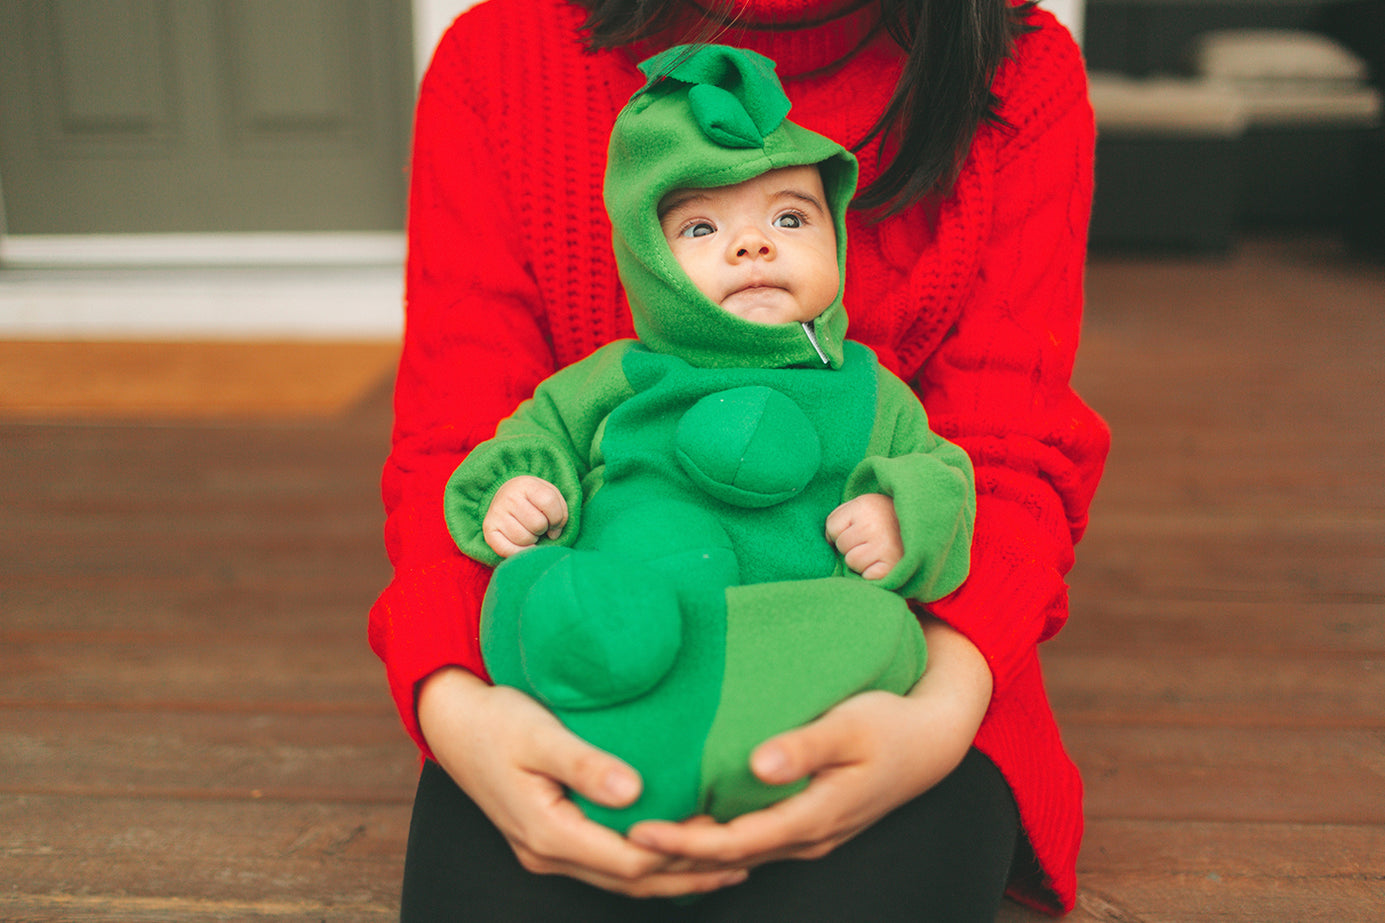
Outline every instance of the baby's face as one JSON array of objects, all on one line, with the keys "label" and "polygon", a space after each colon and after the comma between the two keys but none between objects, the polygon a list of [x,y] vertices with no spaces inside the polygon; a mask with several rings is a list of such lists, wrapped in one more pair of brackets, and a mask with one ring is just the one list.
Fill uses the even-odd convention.
[{"label": "baby's face", "polygon": [[701,292],[730,313],[757,324],[812,321],[835,300],[840,284],[835,231],[818,168],[810,165],[777,169],[732,186],[677,190],[665,196],[659,207],[660,224],[675,258]]}]

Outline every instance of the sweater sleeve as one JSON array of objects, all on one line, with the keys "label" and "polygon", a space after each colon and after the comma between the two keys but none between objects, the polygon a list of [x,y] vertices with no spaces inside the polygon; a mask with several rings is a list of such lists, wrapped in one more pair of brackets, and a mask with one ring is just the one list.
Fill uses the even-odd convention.
[{"label": "sweater sleeve", "polygon": [[995,180],[990,230],[982,246],[978,270],[951,331],[921,369],[915,382],[936,431],[965,448],[975,467],[978,504],[970,576],[958,591],[929,606],[930,611],[968,636],[987,658],[999,696],[1029,660],[1037,643],[1055,634],[1067,619],[1066,579],[1108,451],[1109,433],[1102,420],[1075,395],[1070,383],[1080,328],[1086,239],[1093,185],[1094,124],[1078,50],[1063,30],[1048,29],[1024,45],[1024,56],[1008,73],[1026,78],[998,89],[1005,103],[1002,114],[1014,129],[990,133]]},{"label": "sweater sleeve", "polygon": [[462,555],[446,529],[441,503],[448,478],[469,449],[493,434],[498,421],[510,413],[556,365],[544,323],[543,297],[519,247],[520,236],[483,120],[469,108],[458,87],[459,54],[448,55],[444,43],[423,82],[417,107],[410,182],[405,335],[395,393],[395,426],[381,485],[386,509],[385,542],[395,575],[370,612],[369,641],[385,666],[390,688],[408,732],[427,754],[416,716],[415,697],[419,683],[440,668],[455,664],[485,677],[477,631],[480,602],[489,579],[489,568]]}]

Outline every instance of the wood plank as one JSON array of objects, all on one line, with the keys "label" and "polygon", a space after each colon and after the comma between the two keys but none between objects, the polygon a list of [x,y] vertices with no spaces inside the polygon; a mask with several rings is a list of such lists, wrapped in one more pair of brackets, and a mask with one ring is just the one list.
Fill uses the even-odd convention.
[{"label": "wood plank", "polygon": [[177,897],[133,897],[116,894],[69,894],[24,892],[4,895],[0,903],[8,918],[33,923],[75,923],[118,920],[127,923],[263,923],[310,920],[334,923],[391,923],[398,919],[398,908],[388,901],[312,900],[206,900]]},{"label": "wood plank", "polygon": [[418,755],[391,708],[368,714],[340,713],[179,711],[162,704],[155,709],[8,707],[0,711],[0,764],[5,766],[0,793],[14,795],[132,796],[197,800],[265,799],[351,803],[411,803],[419,769]]},{"label": "wood plank", "polygon": [[[1170,431],[1159,439],[1131,440],[1132,429],[1112,420],[1116,441],[1093,509],[1092,528],[1115,527],[1120,520],[1147,516],[1156,527],[1174,515],[1187,514],[1199,522],[1214,524],[1222,520],[1232,525],[1283,519],[1288,526],[1299,522],[1320,527],[1336,523],[1354,527],[1379,522],[1385,509],[1385,492],[1380,479],[1385,472],[1385,437],[1379,425],[1352,439],[1313,438],[1296,432],[1301,444],[1277,445],[1258,440]],[[1177,449],[1167,448],[1162,442],[1173,442]],[[1385,383],[1376,392],[1385,393]]]},{"label": "wood plank", "polygon": [[0,418],[40,420],[122,418],[190,420],[207,419],[287,419],[339,414],[356,402],[383,377],[392,374],[399,353],[399,344],[387,342],[226,342],[0,341]]},{"label": "wood plank", "polygon": [[1083,875],[1162,872],[1177,877],[1263,878],[1296,877],[1326,879],[1354,877],[1366,882],[1385,882],[1385,826],[1361,824],[1336,825],[1295,823],[1176,821],[1095,818],[1088,822],[1078,868]]},{"label": "wood plank", "polygon": [[334,633],[363,639],[365,612],[390,575],[380,535],[379,470],[385,451],[383,407],[375,407],[375,426],[157,427],[0,427],[0,504],[7,528],[0,530],[0,624],[12,629],[111,630],[136,626],[154,631],[222,632],[231,624],[272,635]]},{"label": "wood plank", "polygon": [[[1153,923],[1157,921],[1240,921],[1258,923],[1265,921],[1339,920],[1343,923],[1375,923],[1385,915],[1385,826],[1335,826],[1273,823],[1164,821],[1089,819],[1079,865],[1078,907],[1065,920],[1069,923]],[[1039,923],[1050,918],[1008,902],[997,923]]]},{"label": "wood plank", "polygon": [[135,627],[154,634],[215,635],[234,625],[237,631],[253,632],[277,644],[286,636],[301,640],[331,635],[364,638],[367,610],[388,579],[387,568],[373,555],[343,554],[338,561],[342,570],[327,581],[313,568],[281,568],[272,582],[217,567],[201,567],[191,573],[144,574],[116,569],[60,575],[39,571],[18,575],[12,569],[4,575],[0,596],[6,628],[18,632],[92,632],[93,638]]},{"label": "wood plank", "polygon": [[1122,530],[1120,522],[1102,527],[1080,551],[1086,592],[1128,596],[1150,596],[1174,598],[1277,600],[1287,599],[1385,603],[1385,531],[1369,523],[1358,529],[1293,527],[1289,523],[1275,529],[1254,524],[1240,528],[1200,528],[1193,520],[1183,536],[1164,534],[1154,522],[1146,530],[1135,526]]},{"label": "wood plank", "polygon": [[[1087,816],[1094,818],[1145,819],[1176,821],[1235,821],[1251,825],[1267,822],[1333,825],[1385,825],[1385,737],[1379,729],[1212,727],[1150,727],[1066,722],[1063,737],[1085,780]],[[1385,872],[1384,852],[1378,862]]]},{"label": "wood plank", "polygon": [[[353,418],[258,425],[207,424],[196,426],[151,425],[147,426],[87,425],[69,427],[0,425],[0,464],[14,477],[0,484],[0,495],[18,511],[51,504],[56,512],[72,514],[83,503],[130,509],[153,508],[175,498],[193,502],[195,511],[211,501],[265,504],[280,500],[323,503],[327,498],[354,499],[353,509],[375,508],[380,467],[388,450],[388,429],[379,422],[379,411],[356,423]],[[377,487],[363,495],[360,487]]]},{"label": "wood plank", "polygon": [[[281,529],[263,521],[258,528],[248,522],[238,538],[230,529],[204,530],[186,526],[164,530],[155,525],[132,524],[126,531],[113,524],[99,535],[79,535],[69,542],[46,541],[44,536],[18,527],[0,541],[0,556],[9,563],[0,564],[0,579],[19,581],[26,579],[62,580],[68,573],[82,579],[115,580],[122,575],[143,571],[153,580],[192,579],[216,584],[228,592],[313,579],[324,585],[342,581],[368,581],[382,589],[387,572],[382,550],[365,547],[350,531]],[[360,533],[379,534],[378,522],[360,520]]]},{"label": "wood plank", "polygon": [[1378,657],[1254,653],[1208,654],[1194,650],[1184,654],[1133,656],[1116,652],[1087,654],[1057,649],[1043,656],[1051,700],[1064,721],[1176,724],[1193,727],[1236,724],[1252,727],[1313,727],[1385,729],[1385,661]]},{"label": "wood plank", "polygon": [[390,706],[381,666],[367,646],[363,622],[359,633],[339,637],[279,636],[269,640],[256,634],[227,630],[211,636],[161,635],[132,631],[105,633],[0,632],[0,702],[7,706],[61,703],[181,708],[218,706],[250,711],[309,708],[375,715]]},{"label": "wood plank", "polygon": [[[1068,920],[1140,923],[1159,921],[1194,921],[1339,920],[1345,923],[1373,923],[1385,914],[1385,825],[1324,825],[1235,822],[1230,823],[1096,819],[1089,821],[1079,863],[1080,891],[1077,911]],[[1009,923],[1037,923],[1039,916],[1012,915]]]},{"label": "wood plank", "polygon": [[279,802],[267,799],[192,800],[155,798],[0,795],[0,856],[4,859],[7,883],[0,908],[34,907],[37,919],[66,919],[69,912],[93,918],[124,919],[127,912],[135,919],[237,919],[236,915],[292,918],[307,911],[331,919],[374,920],[397,914],[398,886],[409,811],[402,805]]},{"label": "wood plank", "polygon": [[[370,713],[389,708],[380,666],[365,644],[363,610],[342,614],[341,626],[326,636],[285,629],[266,634],[251,627],[219,628],[208,640],[193,631],[0,631],[0,701],[11,703],[169,703],[269,707],[278,702]],[[1308,652],[1210,652],[1195,648],[1183,653],[1156,648],[1135,659],[1116,650],[1086,651],[1059,643],[1044,652],[1051,695],[1064,720],[1110,721],[1115,714],[1143,722],[1228,723],[1378,727],[1385,725],[1385,668],[1377,652],[1313,655]]]},{"label": "wood plank", "polygon": [[1078,654],[1139,652],[1140,658],[1187,654],[1281,654],[1285,653],[1354,655],[1366,659],[1385,658],[1385,624],[1381,606],[1374,602],[1301,601],[1297,600],[1175,599],[1097,592],[1084,570],[1071,581],[1075,608],[1060,637],[1043,649],[1050,660]]}]

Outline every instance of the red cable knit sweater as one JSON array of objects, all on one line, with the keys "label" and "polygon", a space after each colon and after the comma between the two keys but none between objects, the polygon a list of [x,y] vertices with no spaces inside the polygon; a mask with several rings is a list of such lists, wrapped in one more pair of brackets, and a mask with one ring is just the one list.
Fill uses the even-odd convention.
[{"label": "red cable knit sweater", "polygon": [[[1069,382],[1079,332],[1083,264],[1092,185],[1093,125],[1079,53],[1065,30],[1041,11],[994,82],[1011,129],[981,128],[952,195],[875,224],[850,214],[846,299],[853,337],[873,347],[884,364],[916,387],[936,431],[964,447],[974,460],[979,498],[971,575],[962,589],[929,609],[968,636],[986,656],[994,675],[994,697],[976,743],[1003,771],[1014,793],[1035,864],[1012,882],[1011,894],[1048,911],[1071,909],[1075,896],[1075,863],[1082,827],[1080,778],[1063,750],[1042,684],[1036,646],[1061,628],[1068,614],[1065,580],[1110,441],[1102,421],[1073,394]],[[634,64],[652,48],[585,54],[577,30],[585,13],[564,0],[489,0],[460,19],[441,42],[420,93],[412,168],[405,342],[396,390],[394,447],[385,468],[386,540],[396,574],[370,613],[370,642],[383,661],[406,728],[427,754],[414,711],[417,685],[438,668],[457,664],[485,676],[477,638],[478,609],[490,572],[459,554],[442,517],[443,485],[461,458],[548,375],[616,337],[633,335],[614,266],[601,191],[608,132],[621,105],[642,82]],[[717,40],[752,48],[778,61],[796,122],[851,145],[865,136],[896,82],[901,52],[882,34],[854,52],[868,32],[870,8],[821,25],[789,30],[735,29]],[[744,5],[782,20],[820,19],[835,0],[746,0]],[[874,144],[861,152],[863,186],[878,174]]]}]

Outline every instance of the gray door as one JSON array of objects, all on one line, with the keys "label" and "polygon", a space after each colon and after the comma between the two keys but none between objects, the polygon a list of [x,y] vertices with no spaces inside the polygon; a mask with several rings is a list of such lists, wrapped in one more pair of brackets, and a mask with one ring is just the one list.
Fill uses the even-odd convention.
[{"label": "gray door", "polygon": [[412,76],[409,0],[3,0],[0,4],[0,185],[8,234],[241,231],[394,230],[402,227]]}]

